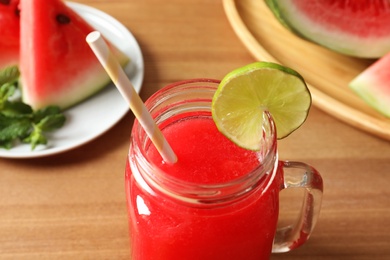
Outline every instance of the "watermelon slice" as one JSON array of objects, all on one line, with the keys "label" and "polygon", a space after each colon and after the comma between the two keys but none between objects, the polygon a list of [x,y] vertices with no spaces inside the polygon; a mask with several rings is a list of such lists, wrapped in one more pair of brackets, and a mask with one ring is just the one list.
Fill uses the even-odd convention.
[{"label": "watermelon slice", "polygon": [[19,0],[1,0],[0,3],[0,70],[6,67],[11,66],[17,65],[19,61],[19,11],[18,7],[19,3]]},{"label": "watermelon slice", "polygon": [[365,102],[384,115],[390,118],[390,52],[386,55],[378,60],[360,74],[354,79],[349,84],[350,88],[354,90]]},{"label": "watermelon slice", "polygon": [[368,58],[378,58],[383,56],[390,51],[390,0],[328,0],[265,0],[267,4],[278,20],[287,28],[303,38],[311,41],[338,52],[352,56]]},{"label": "watermelon slice", "polygon": [[[51,105],[56,105],[64,109],[69,107],[83,100],[97,92],[109,83],[110,79],[85,40],[86,36],[94,30],[85,20],[63,2],[59,0],[21,0],[20,64],[22,96],[24,102],[37,109]],[[112,44],[108,43],[112,51],[123,67],[130,60]]]}]

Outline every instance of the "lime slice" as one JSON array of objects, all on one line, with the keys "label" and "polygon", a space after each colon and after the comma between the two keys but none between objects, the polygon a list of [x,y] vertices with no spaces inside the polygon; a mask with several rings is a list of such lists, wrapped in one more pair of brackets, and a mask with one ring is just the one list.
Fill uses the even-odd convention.
[{"label": "lime slice", "polygon": [[265,111],[269,111],[275,122],[277,133],[277,138],[281,139],[287,136],[303,124],[307,117],[311,104],[311,95],[302,76],[294,70],[274,63],[264,62],[256,62],[235,70],[226,75],[221,82],[213,98],[212,105],[212,115],[218,129],[228,138],[239,146],[251,150],[260,150],[260,142],[263,132],[263,115]]}]

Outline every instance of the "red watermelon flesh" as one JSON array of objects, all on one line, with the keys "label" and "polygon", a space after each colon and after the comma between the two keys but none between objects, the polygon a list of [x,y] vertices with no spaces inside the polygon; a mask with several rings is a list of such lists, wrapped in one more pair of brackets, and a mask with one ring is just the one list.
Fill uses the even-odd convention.
[{"label": "red watermelon flesh", "polygon": [[283,25],[301,37],[341,53],[353,56],[367,58],[378,58],[383,56],[390,51],[390,0],[265,0],[275,16]]},{"label": "red watermelon flesh", "polygon": [[19,10],[18,6],[19,4],[19,0],[1,0],[0,3],[0,70],[6,67],[10,66],[17,65],[19,61]]},{"label": "red watermelon flesh", "polygon": [[[57,105],[64,109],[77,103],[96,93],[109,83],[110,79],[85,40],[86,36],[94,30],[85,20],[60,0],[21,0],[21,36],[20,63],[22,94],[23,101],[36,109],[51,105]],[[129,60],[125,55],[109,43],[112,50],[122,65],[126,64]]]},{"label": "red watermelon flesh", "polygon": [[350,87],[368,104],[375,109],[384,115],[390,118],[390,52],[386,55],[378,60],[360,74],[350,83]]}]

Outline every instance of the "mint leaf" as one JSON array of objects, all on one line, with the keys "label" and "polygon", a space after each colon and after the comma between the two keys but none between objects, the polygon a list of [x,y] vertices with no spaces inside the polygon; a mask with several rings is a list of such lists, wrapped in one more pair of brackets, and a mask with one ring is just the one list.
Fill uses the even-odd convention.
[{"label": "mint leaf", "polygon": [[59,114],[61,114],[61,109],[57,106],[46,106],[48,107],[34,111],[33,116],[33,121],[34,123],[38,123],[43,119],[48,116]]},{"label": "mint leaf", "polygon": [[20,140],[26,143],[30,143],[33,151],[38,144],[47,144],[47,139],[44,133],[56,130],[64,125],[66,119],[61,110],[58,106],[49,106],[45,108],[34,111],[31,106],[15,99],[19,98],[15,95],[18,85],[18,81],[20,73],[17,67],[9,67],[0,71],[0,148],[11,149],[16,140]]},{"label": "mint leaf", "polygon": [[66,120],[65,116],[61,113],[59,107],[51,106],[44,109],[36,111],[33,121],[33,129],[29,136],[23,139],[23,141],[31,144],[33,151],[37,145],[42,144],[47,144],[47,139],[44,134],[45,132],[49,132],[59,128],[63,126]]},{"label": "mint leaf", "polygon": [[0,140],[0,148],[4,148],[8,150],[9,149],[11,149],[13,145],[13,140]]},{"label": "mint leaf", "polygon": [[13,118],[7,117],[2,114],[0,114],[0,141],[8,141],[20,138],[23,138],[28,135],[31,129],[31,123],[30,119],[26,118]]},{"label": "mint leaf", "polygon": [[58,109],[53,107],[51,108],[42,110],[37,112],[39,116],[43,116],[45,114],[49,114],[44,117],[37,123],[32,123],[33,129],[27,137],[23,139],[23,142],[30,143],[33,151],[37,145],[42,144],[47,144],[47,139],[45,135],[44,136],[45,132],[49,132],[59,128],[63,126],[66,120],[65,116],[59,112],[54,115],[55,111],[61,111]]},{"label": "mint leaf", "polygon": [[49,115],[43,118],[37,125],[43,132],[47,132],[52,131],[59,128],[63,126],[66,120],[65,116],[62,114],[56,114],[52,115]]},{"label": "mint leaf", "polygon": [[12,66],[8,67],[4,68],[6,69],[0,70],[0,85],[2,85],[6,83],[13,84],[18,81],[20,74],[20,72],[17,66]]},{"label": "mint leaf", "polygon": [[47,144],[47,139],[44,135],[41,128],[39,126],[35,125],[33,125],[33,130],[30,134],[30,135],[23,139],[23,142],[32,144],[31,145],[31,149],[34,150],[38,144]]},{"label": "mint leaf", "polygon": [[4,103],[15,93],[16,87],[14,84],[6,83],[2,85],[0,85],[0,109],[2,108]]},{"label": "mint leaf", "polygon": [[8,99],[14,95],[17,88],[17,84],[20,73],[17,67],[9,67],[2,70],[0,72],[0,110],[2,110],[4,106],[4,105],[8,100]]},{"label": "mint leaf", "polygon": [[18,81],[20,74],[19,70],[17,66],[9,66],[11,67],[7,67],[1,70],[0,71],[0,85],[2,85],[6,83],[8,83],[12,84]]},{"label": "mint leaf", "polygon": [[33,112],[32,108],[28,105],[20,101],[13,101],[15,102],[6,101],[3,105],[2,110],[0,110],[0,113],[8,117],[20,118],[23,117],[28,117],[32,118],[32,114]]}]

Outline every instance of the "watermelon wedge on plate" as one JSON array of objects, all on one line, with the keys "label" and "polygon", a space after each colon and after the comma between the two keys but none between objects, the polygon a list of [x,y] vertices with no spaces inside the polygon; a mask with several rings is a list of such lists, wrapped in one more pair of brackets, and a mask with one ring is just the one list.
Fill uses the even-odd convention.
[{"label": "watermelon wedge on plate", "polygon": [[19,10],[18,8],[19,0],[9,0],[5,1],[0,1],[0,70],[6,67],[11,66],[17,65],[19,60]]},{"label": "watermelon wedge on plate", "polygon": [[[21,88],[23,101],[36,109],[51,105],[56,105],[64,109],[80,102],[99,91],[109,83],[110,79],[85,40],[86,36],[95,29],[61,0],[21,0],[20,53]],[[112,51],[123,67],[128,63],[129,59],[111,43],[108,43]]]}]

